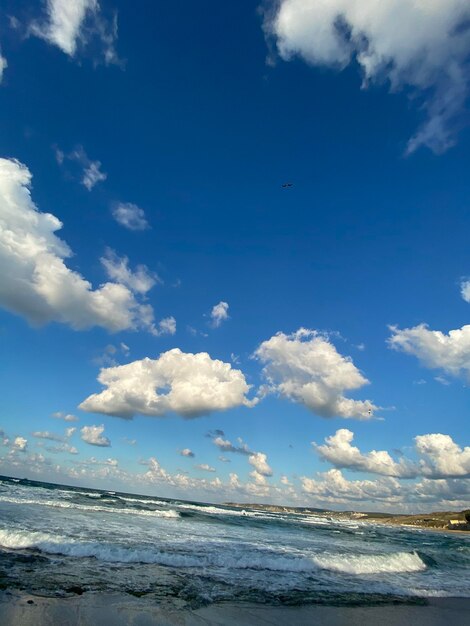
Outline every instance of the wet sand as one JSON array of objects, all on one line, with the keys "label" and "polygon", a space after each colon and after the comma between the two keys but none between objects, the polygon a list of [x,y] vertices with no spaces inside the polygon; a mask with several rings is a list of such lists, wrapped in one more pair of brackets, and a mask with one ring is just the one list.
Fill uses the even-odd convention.
[{"label": "wet sand", "polygon": [[416,626],[448,626],[452,624],[465,624],[470,614],[470,598],[445,598],[427,599],[423,605],[400,604],[396,605],[341,607],[329,606],[277,607],[261,605],[223,603],[193,610],[170,610],[148,604],[124,594],[104,594],[88,592],[80,596],[65,598],[46,598],[15,591],[1,591],[0,596],[0,624],[7,626],[149,626],[157,624],[163,626],[208,626],[212,625],[231,626],[246,624],[273,626],[284,626],[290,624],[297,626],[395,626],[412,624]]}]

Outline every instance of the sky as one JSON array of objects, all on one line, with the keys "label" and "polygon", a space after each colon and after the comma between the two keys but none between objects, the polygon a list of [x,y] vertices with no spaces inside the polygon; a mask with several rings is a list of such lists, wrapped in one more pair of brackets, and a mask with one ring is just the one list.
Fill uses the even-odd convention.
[{"label": "sky", "polygon": [[299,0],[219,2],[213,0],[131,3],[118,0],[52,0],[32,2],[5,0],[0,10],[0,474],[69,484],[204,501],[268,502],[336,509],[414,511],[468,508],[470,501],[470,432],[468,414],[470,368],[470,258],[468,254],[470,133],[470,6],[466,0]]}]

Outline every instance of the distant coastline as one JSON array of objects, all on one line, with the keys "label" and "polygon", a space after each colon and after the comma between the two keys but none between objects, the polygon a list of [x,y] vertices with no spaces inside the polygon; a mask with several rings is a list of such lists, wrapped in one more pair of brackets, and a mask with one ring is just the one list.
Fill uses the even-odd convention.
[{"label": "distant coastline", "polygon": [[243,509],[257,510],[276,513],[285,513],[320,516],[329,521],[340,519],[358,520],[402,526],[436,530],[459,532],[470,532],[470,525],[466,518],[470,511],[466,510],[457,512],[451,511],[424,513],[410,515],[389,513],[373,512],[339,511],[334,511],[308,507],[296,507],[266,504],[225,502],[224,505]]}]

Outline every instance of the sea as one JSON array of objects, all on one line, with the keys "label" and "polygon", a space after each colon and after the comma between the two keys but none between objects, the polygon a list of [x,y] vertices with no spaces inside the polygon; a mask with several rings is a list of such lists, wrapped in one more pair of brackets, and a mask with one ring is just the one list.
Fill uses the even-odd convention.
[{"label": "sea", "polygon": [[339,516],[332,512],[312,514],[279,513],[109,491],[71,487],[3,477],[0,481],[0,588],[4,590],[23,590],[42,596],[64,597],[90,592],[126,593],[167,608],[193,609],[221,602],[292,606],[315,604],[332,605],[372,605],[392,603],[424,603],[428,597],[470,597],[470,537],[457,534],[383,525]]}]

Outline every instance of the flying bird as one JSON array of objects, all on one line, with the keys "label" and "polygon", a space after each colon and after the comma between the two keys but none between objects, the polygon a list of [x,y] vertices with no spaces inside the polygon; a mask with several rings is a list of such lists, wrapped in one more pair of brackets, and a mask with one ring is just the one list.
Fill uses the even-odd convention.
[{"label": "flying bird", "polygon": [[287,182],[289,183],[286,183],[282,184],[282,188],[289,188],[293,187],[293,183]]}]

